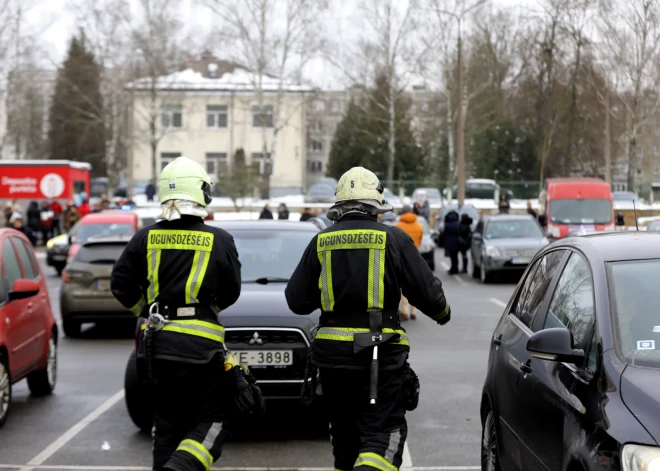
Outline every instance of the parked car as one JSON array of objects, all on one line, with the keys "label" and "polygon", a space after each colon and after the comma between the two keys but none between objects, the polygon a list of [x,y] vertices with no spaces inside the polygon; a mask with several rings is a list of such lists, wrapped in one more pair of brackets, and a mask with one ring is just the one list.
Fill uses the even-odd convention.
[{"label": "parked car", "polygon": [[440,248],[442,245],[442,235],[444,231],[444,221],[447,214],[451,211],[456,211],[459,215],[459,219],[463,214],[467,214],[472,219],[471,230],[474,232],[481,217],[479,211],[472,205],[465,204],[459,209],[457,205],[445,205],[440,208],[437,213],[434,220],[434,241]]},{"label": "parked car", "polygon": [[0,428],[6,421],[12,408],[12,385],[27,377],[28,387],[34,396],[48,395],[54,390],[57,376],[57,356],[58,330],[51,308],[46,281],[29,240],[21,233],[12,229],[0,229],[0,320],[0,400]]},{"label": "parked car", "polygon": [[[435,271],[435,244],[432,238],[432,232],[428,223],[424,218],[418,216],[417,221],[421,223],[423,227],[423,235],[422,242],[419,248],[420,253],[429,266],[432,271]],[[401,217],[396,217],[396,221],[397,223]]]},{"label": "parked car", "polygon": [[334,178],[330,177],[321,177],[314,182],[314,184],[321,185],[332,186],[330,187],[336,188],[338,183],[338,180]]},{"label": "parked car", "polygon": [[63,331],[69,337],[78,337],[81,333],[81,325],[85,323],[134,319],[134,315],[126,309],[114,298],[109,285],[111,272],[115,262],[120,256],[133,234],[129,234],[91,237],[85,241],[62,273],[62,287],[60,291],[60,308]]},{"label": "parked car", "polygon": [[633,209],[635,208],[640,209],[640,206],[643,202],[636,193],[629,191],[616,191],[612,193],[613,203],[614,209]]},{"label": "parked car", "polygon": [[[63,233],[47,241],[46,245],[47,251],[47,265],[53,267],[60,276],[65,266],[70,247],[70,241],[69,234]],[[76,227],[75,224],[70,233],[74,231]]]},{"label": "parked car", "polygon": [[313,184],[309,189],[307,193],[304,197],[304,203],[334,203],[335,197],[336,186],[332,186],[327,184]]},{"label": "parked car", "polygon": [[440,191],[436,188],[418,188],[414,190],[411,198],[413,202],[422,203],[426,200],[432,205],[441,203],[442,199]]},{"label": "parked car", "polygon": [[332,221],[328,218],[326,213],[323,213],[318,216],[307,221],[314,223],[319,229],[320,230],[324,230],[324,229],[333,225],[333,221]]},{"label": "parked car", "polygon": [[472,236],[471,255],[472,275],[483,283],[489,282],[494,274],[510,271],[524,271],[536,253],[549,243],[537,221],[531,215],[496,215],[484,217],[479,223]]},{"label": "parked car", "polygon": [[[320,311],[308,316],[297,316],[290,311],[284,295],[286,284],[311,240],[320,231],[315,224],[307,224],[290,221],[217,221],[209,223],[227,230],[233,236],[242,266],[242,291],[238,301],[218,316],[225,329],[225,345],[243,362],[248,363],[267,400],[278,400],[290,405],[299,404],[300,392],[303,381],[306,360],[313,337],[311,331],[319,321]],[[144,391],[137,378],[134,351],[127,365],[125,384],[127,408],[132,419],[139,428],[146,431],[151,431],[151,417]],[[316,430],[317,426],[327,433],[327,418],[321,412],[310,414],[310,428]],[[145,320],[139,319],[137,333]]]},{"label": "parked car", "polygon": [[482,440],[482,469],[516,471],[528,470],[569,471],[649,471],[660,465],[660,395],[660,331],[656,314],[660,299],[657,281],[660,276],[660,235],[654,233],[616,232],[560,240],[547,247],[535,256],[510,300],[492,336],[488,366],[481,402]]},{"label": "parked car", "polygon": [[652,221],[647,227],[647,231],[652,232],[660,232],[660,221]]},{"label": "parked car", "polygon": [[397,196],[395,196],[393,192],[387,188],[384,188],[383,195],[384,199],[390,204],[397,206],[401,205],[401,199]]}]

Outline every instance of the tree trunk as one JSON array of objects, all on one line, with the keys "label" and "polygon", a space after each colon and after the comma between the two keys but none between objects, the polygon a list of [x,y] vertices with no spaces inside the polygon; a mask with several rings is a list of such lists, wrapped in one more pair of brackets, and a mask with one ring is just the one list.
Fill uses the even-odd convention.
[{"label": "tree trunk", "polygon": [[610,104],[610,90],[608,85],[606,90],[605,103],[605,178],[607,183],[611,186],[612,184],[612,170],[611,147],[611,127]]},{"label": "tree trunk", "polygon": [[389,96],[389,125],[388,148],[387,182],[388,185],[392,185],[394,178],[395,156],[395,147],[396,143],[395,126],[396,115],[395,102],[395,85],[393,82],[394,78],[393,69],[393,63],[390,67],[388,94]]},{"label": "tree trunk", "polygon": [[[151,157],[151,178],[154,179],[158,176],[157,165],[157,148],[158,144],[157,127],[158,114],[156,108],[157,102],[156,79],[157,78],[152,76],[151,80],[150,101],[150,135]],[[132,192],[132,188],[128,190]]]}]

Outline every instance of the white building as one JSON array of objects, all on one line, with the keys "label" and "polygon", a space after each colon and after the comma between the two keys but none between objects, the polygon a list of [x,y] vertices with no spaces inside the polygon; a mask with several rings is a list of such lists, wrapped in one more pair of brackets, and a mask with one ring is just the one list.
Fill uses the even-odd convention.
[{"label": "white building", "polygon": [[[150,123],[156,118],[156,158],[158,171],[178,156],[184,155],[201,163],[214,178],[232,164],[234,154],[239,149],[244,149],[247,164],[259,164],[260,172],[269,176],[270,197],[302,192],[306,185],[306,102],[314,92],[312,88],[287,83],[283,85],[279,109],[277,100],[279,85],[278,79],[262,77],[263,111],[259,106],[256,83],[258,79],[257,75],[230,63],[205,55],[201,60],[190,62],[190,68],[160,78],[156,81],[153,95],[150,78],[142,78],[130,87],[133,97],[133,154],[131,170],[135,181],[153,179]],[[264,137],[268,152],[264,157]]]}]

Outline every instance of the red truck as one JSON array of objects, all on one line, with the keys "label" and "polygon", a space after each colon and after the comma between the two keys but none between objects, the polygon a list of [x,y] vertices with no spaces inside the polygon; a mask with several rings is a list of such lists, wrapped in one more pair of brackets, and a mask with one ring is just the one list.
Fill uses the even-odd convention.
[{"label": "red truck", "polygon": [[90,163],[61,160],[0,160],[0,200],[24,200],[35,201],[54,198],[61,200],[70,199],[84,191],[89,198],[90,192],[90,183],[91,167]]},{"label": "red truck", "polygon": [[570,233],[576,231],[606,231],[614,229],[613,198],[610,185],[601,179],[577,177],[579,178],[558,178],[546,180],[544,190],[540,197],[541,211],[544,216],[548,235],[555,239],[566,237]]}]

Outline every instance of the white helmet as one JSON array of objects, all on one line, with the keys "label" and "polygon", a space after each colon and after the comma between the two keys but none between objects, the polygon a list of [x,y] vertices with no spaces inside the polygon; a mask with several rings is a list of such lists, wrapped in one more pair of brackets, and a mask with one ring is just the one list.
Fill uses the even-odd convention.
[{"label": "white helmet", "polygon": [[393,210],[393,206],[385,203],[383,193],[384,189],[377,176],[372,172],[362,167],[353,167],[342,175],[338,183],[335,194],[336,198],[336,205],[349,202],[357,202],[372,206],[377,209],[379,213]]}]

